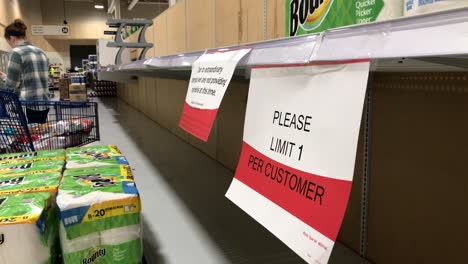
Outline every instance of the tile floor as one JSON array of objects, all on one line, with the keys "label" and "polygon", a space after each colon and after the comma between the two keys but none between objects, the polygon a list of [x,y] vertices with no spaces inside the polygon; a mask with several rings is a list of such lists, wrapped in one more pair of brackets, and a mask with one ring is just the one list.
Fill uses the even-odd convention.
[{"label": "tile floor", "polygon": [[[144,220],[144,250],[147,263],[154,264],[271,264],[284,264],[305,263],[286,246],[250,217],[224,197],[233,176],[232,172],[177,137],[123,102],[115,98],[98,100],[102,144],[116,144],[126,155],[135,171],[136,178],[141,195]],[[334,249],[330,263],[368,263],[353,252],[338,243]]]}]

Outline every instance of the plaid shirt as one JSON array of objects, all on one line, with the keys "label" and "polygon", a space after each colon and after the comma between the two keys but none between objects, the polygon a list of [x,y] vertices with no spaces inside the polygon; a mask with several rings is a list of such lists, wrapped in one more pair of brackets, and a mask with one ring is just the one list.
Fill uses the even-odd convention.
[{"label": "plaid shirt", "polygon": [[49,76],[48,69],[48,59],[43,50],[33,45],[29,42],[25,42],[12,50],[10,56],[6,76],[5,85],[6,89],[13,91],[19,96],[20,100],[49,100],[48,87],[48,80]]}]

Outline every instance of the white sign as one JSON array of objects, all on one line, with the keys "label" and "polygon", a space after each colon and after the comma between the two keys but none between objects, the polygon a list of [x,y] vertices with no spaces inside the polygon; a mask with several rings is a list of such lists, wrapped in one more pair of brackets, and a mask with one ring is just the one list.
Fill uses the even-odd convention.
[{"label": "white sign", "polygon": [[68,25],[32,25],[32,35],[68,35],[70,34],[70,30]]},{"label": "white sign", "polygon": [[251,49],[240,49],[231,51],[211,53],[204,54],[193,64],[191,76],[182,116],[179,125],[183,129],[202,140],[207,141],[220,104],[232,77],[237,64]]},{"label": "white sign", "polygon": [[241,155],[234,178],[226,196],[275,235],[306,261],[313,264],[327,263],[334,245],[346,208],[351,188],[361,119],[370,64],[368,59],[355,61],[322,63],[284,67],[260,67],[252,70],[244,131],[244,139]]}]

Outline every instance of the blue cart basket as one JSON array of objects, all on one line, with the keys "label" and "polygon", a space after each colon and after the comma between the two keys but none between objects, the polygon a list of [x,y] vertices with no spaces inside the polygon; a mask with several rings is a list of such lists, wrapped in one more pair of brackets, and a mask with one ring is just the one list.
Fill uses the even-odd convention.
[{"label": "blue cart basket", "polygon": [[[31,151],[47,150],[81,146],[100,140],[98,110],[98,105],[94,102],[40,101],[20,101],[15,93],[4,91],[0,91],[0,153],[5,153]],[[47,120],[43,123],[29,123],[26,115],[27,111],[32,110],[39,111],[48,109]]]}]

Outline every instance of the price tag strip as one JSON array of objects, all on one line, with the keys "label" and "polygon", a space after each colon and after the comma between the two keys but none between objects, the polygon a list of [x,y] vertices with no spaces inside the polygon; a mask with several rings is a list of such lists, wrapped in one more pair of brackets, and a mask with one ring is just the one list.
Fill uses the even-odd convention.
[{"label": "price tag strip", "polygon": [[252,70],[244,131],[244,139],[240,158],[235,175],[226,196],[275,235],[300,256],[309,263],[327,263],[334,245],[346,208],[351,188],[361,120],[370,64],[370,60],[354,60],[339,62],[327,62],[304,65],[274,66],[259,67]]},{"label": "price tag strip", "polygon": [[237,64],[251,49],[241,49],[231,51],[211,53],[204,54],[193,64],[191,76],[182,116],[180,121],[179,126],[189,133],[202,140],[207,141],[219,107],[223,97],[232,77]]}]

